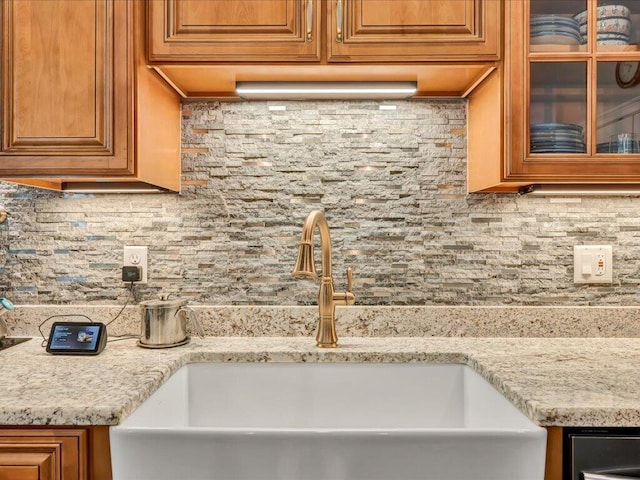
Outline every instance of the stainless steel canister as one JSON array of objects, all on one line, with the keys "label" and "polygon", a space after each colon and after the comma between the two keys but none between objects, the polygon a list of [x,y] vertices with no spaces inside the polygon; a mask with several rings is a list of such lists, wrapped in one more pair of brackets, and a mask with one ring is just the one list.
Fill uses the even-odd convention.
[{"label": "stainless steel canister", "polygon": [[141,322],[141,331],[139,345],[143,347],[154,348],[167,348],[186,344],[189,340],[187,333],[187,319],[191,320],[199,335],[203,337],[203,332],[194,311],[186,306],[189,301],[182,299],[173,300],[153,300],[140,302]]}]

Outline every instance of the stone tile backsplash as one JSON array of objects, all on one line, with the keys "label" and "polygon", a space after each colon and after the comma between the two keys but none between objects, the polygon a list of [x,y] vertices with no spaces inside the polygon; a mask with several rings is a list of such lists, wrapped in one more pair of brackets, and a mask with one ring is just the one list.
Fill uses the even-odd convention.
[{"label": "stone tile backsplash", "polygon": [[[353,266],[358,305],[637,305],[640,253],[640,199],[630,197],[538,198],[516,195],[466,194],[466,104],[464,100],[395,101],[396,110],[379,109],[384,102],[367,101],[186,103],[183,107],[183,194],[61,194],[1,183],[2,202],[10,214],[9,221],[0,227],[2,258],[1,294],[20,304],[123,303],[129,295],[119,276],[123,245],[149,245],[149,285],[137,286],[133,300],[150,299],[160,294],[187,297],[197,304],[242,305],[308,305],[316,302],[317,284],[290,278],[303,221],[311,209],[325,210],[331,228],[336,288],[342,291],[346,266]],[[614,253],[614,284],[602,286],[573,285],[572,247],[577,244],[613,244]]]}]

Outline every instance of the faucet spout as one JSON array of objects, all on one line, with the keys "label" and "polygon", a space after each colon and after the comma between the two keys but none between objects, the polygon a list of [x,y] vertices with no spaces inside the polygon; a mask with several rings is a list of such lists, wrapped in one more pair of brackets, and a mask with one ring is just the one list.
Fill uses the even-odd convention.
[{"label": "faucet spout", "polygon": [[329,227],[326,218],[322,212],[318,210],[314,210],[308,216],[303,225],[297,262],[293,272],[293,277],[304,278],[313,278],[317,277],[315,266],[314,251],[314,233],[317,225],[320,235],[321,259],[321,269],[323,277],[332,277],[332,262],[331,241]]},{"label": "faucet spout", "polygon": [[317,278],[317,272],[315,267],[314,248],[314,234],[317,226],[320,237],[321,259],[321,279],[318,297],[319,319],[316,341],[318,347],[336,347],[338,338],[335,329],[335,305],[351,305],[355,303],[355,295],[351,292],[352,286],[352,275],[350,267],[347,272],[348,282],[347,292],[335,293],[332,272],[332,252],[330,232],[327,220],[323,213],[318,210],[314,210],[308,216],[303,225],[297,260],[292,275],[297,278]]}]

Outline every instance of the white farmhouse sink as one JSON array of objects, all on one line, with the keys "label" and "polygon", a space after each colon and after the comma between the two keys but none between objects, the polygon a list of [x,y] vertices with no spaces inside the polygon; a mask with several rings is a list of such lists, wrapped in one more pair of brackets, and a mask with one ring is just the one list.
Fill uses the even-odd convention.
[{"label": "white farmhouse sink", "polygon": [[449,364],[259,363],[202,363],[187,365],[178,371],[120,425],[110,428],[113,480],[199,480],[203,479],[242,480],[377,480],[543,480],[547,431],[531,422],[477,373],[467,366]]}]

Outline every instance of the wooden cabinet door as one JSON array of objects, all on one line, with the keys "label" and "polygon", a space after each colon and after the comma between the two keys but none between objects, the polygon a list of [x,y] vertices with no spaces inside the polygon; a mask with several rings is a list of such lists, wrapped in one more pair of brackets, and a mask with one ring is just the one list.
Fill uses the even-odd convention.
[{"label": "wooden cabinet door", "polygon": [[328,0],[328,60],[337,62],[344,61],[415,61],[488,59],[495,60],[499,58],[501,15],[501,0]]},{"label": "wooden cabinet door", "polygon": [[213,62],[318,61],[320,57],[320,0],[156,0],[148,2],[149,26],[149,61],[200,61]]},{"label": "wooden cabinet door", "polygon": [[[529,28],[532,15],[554,14],[572,17],[578,8],[584,8],[585,3],[549,2],[507,2],[505,10],[507,43],[505,49],[505,125],[507,154],[504,171],[505,181],[533,184],[558,183],[570,184],[591,183],[619,184],[640,182],[640,154],[636,146],[627,152],[608,150],[610,133],[639,132],[636,126],[640,92],[640,86],[621,88],[617,85],[615,75],[616,64],[621,61],[637,62],[640,58],[640,46],[601,44],[599,32],[597,42],[561,45],[546,36],[530,38]],[[596,0],[589,0],[586,4],[590,12],[595,11],[600,3]],[[607,130],[611,124],[621,124],[621,130]],[[593,22],[591,37],[600,23]],[[634,4],[636,15],[640,4]]]},{"label": "wooden cabinet door", "polygon": [[88,480],[87,460],[88,456],[88,435],[86,429],[60,429],[37,428],[29,429],[8,428],[0,430],[0,480]]},{"label": "wooden cabinet door", "polygon": [[130,2],[101,0],[4,0],[0,6],[2,45],[0,68],[2,140],[0,151],[0,173],[21,174],[124,174],[133,172],[133,161],[129,158],[132,94],[130,72],[132,19]]},{"label": "wooden cabinet door", "polygon": [[10,449],[0,449],[0,480],[60,480],[60,475],[56,476],[55,465],[55,449],[46,449],[41,452],[37,452],[33,446],[17,446],[9,451],[2,451]]}]

